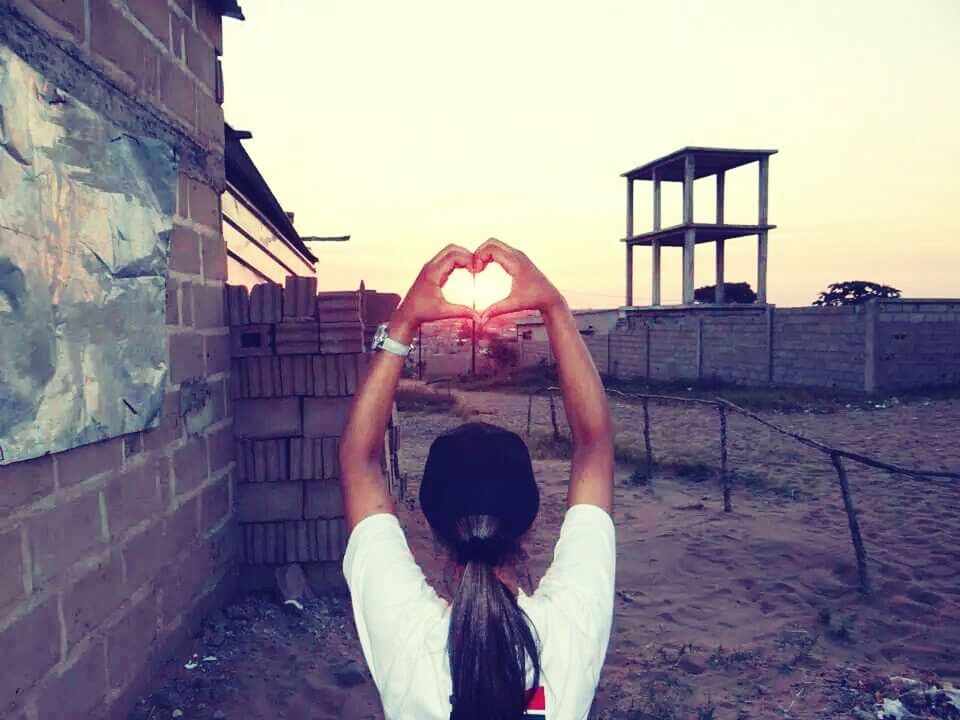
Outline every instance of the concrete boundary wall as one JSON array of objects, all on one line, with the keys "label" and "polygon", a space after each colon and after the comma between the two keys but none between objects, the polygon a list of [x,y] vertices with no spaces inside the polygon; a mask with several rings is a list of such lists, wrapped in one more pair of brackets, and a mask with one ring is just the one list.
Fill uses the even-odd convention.
[{"label": "concrete boundary wall", "polygon": [[[770,385],[836,389],[857,392],[869,392],[960,384],[960,299],[898,299],[872,301],[860,306],[834,307],[777,308],[773,306],[705,306],[626,309],[612,333],[585,339],[601,374],[620,379],[648,379],[654,381],[714,381],[756,386]],[[546,342],[520,341],[521,365],[552,361]]]}]

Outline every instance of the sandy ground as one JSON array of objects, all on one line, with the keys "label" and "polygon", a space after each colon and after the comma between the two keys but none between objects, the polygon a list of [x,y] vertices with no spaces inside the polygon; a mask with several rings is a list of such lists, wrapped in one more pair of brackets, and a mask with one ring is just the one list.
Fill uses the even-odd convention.
[{"label": "sandy ground", "polygon": [[[730,417],[730,468],[734,473],[733,512],[724,514],[716,474],[720,444],[716,409],[657,404],[651,407],[652,445],[658,466],[650,483],[634,484],[629,461],[618,467],[615,515],[619,545],[616,612],[613,637],[591,717],[636,720],[783,718],[851,718],[858,708],[871,708],[875,697],[890,696],[890,676],[960,681],[960,484],[917,481],[848,465],[854,500],[859,511],[875,593],[868,599],[858,593],[854,556],[833,468],[824,456],[739,416]],[[381,718],[375,689],[366,674],[345,600],[314,602],[302,618],[289,617],[271,601],[249,597],[213,621],[195,651],[218,657],[192,670],[172,669],[160,690],[175,695],[141,704],[136,717],[170,717],[177,702],[185,717],[266,718]],[[905,465],[960,470],[960,401],[947,400],[879,408],[838,408],[829,413],[761,414],[782,425],[828,443]],[[526,431],[527,398],[503,393],[466,393],[456,413],[408,413],[401,418],[401,468],[408,480],[407,499],[398,510],[415,554],[442,595],[448,569],[416,506],[419,477],[430,441],[439,432],[472,417]],[[535,467],[542,494],[541,514],[526,540],[527,570],[533,586],[549,562],[563,513],[568,464],[538,442]],[[621,453],[642,455],[640,406],[620,401],[613,404]],[[546,399],[534,404],[534,436],[543,436],[550,427]]]}]

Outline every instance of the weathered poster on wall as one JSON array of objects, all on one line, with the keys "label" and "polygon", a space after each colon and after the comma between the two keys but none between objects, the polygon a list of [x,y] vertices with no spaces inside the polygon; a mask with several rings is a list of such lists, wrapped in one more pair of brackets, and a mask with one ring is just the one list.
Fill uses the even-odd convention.
[{"label": "weathered poster on wall", "polygon": [[175,202],[176,168],[173,150],[166,143],[129,134],[49,82],[8,48],[0,46],[0,464],[11,463],[155,426],[162,405],[167,367],[165,325],[165,271]]}]

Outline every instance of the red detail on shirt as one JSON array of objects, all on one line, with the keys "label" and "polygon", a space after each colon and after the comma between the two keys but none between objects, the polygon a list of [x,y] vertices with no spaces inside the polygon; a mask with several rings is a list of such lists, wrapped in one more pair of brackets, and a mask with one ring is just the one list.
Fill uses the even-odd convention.
[{"label": "red detail on shirt", "polygon": [[546,703],[544,687],[540,685],[534,692],[527,706],[527,710],[525,714],[529,716],[545,716]]}]

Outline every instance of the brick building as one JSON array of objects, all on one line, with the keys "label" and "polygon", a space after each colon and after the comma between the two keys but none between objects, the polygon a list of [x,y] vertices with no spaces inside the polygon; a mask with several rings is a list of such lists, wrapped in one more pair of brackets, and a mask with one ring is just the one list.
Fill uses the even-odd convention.
[{"label": "brick building", "polygon": [[[267,185],[246,160],[237,136],[224,134],[221,24],[224,17],[243,18],[234,0],[0,0],[0,59],[33,72],[48,103],[83,109],[130,146],[127,154],[143,172],[134,180],[169,198],[169,229],[158,226],[153,238],[161,264],[157,315],[163,345],[157,414],[142,420],[142,428],[12,463],[0,450],[0,644],[8,664],[0,679],[0,716],[21,719],[125,717],[155,668],[175,651],[207,611],[224,603],[266,563],[260,530],[297,512],[289,542],[277,561],[304,560],[313,576],[334,585],[343,532],[330,451],[342,427],[343,411],[364,367],[359,292],[317,299],[312,257],[272,195],[256,194]],[[0,96],[0,174],[29,167],[18,132],[16,95]],[[141,144],[157,142],[168,149],[174,165],[169,184],[137,165]],[[268,338],[258,358],[276,385],[267,391],[249,358],[250,324],[259,324]],[[256,237],[261,231],[281,240],[271,258],[240,247],[245,234]],[[278,422],[267,428],[251,425],[252,413],[236,414],[237,406],[269,403],[265,416]],[[108,191],[96,218],[111,222],[110,204],[129,192]],[[85,154],[66,123],[68,160]],[[241,303],[225,301],[228,272],[243,295]],[[0,259],[20,238],[0,231]],[[300,492],[281,517],[266,517],[289,501],[294,483]],[[0,340],[0,356],[18,341],[8,334]],[[276,452],[277,439],[284,445],[283,471],[278,470]],[[96,386],[97,367],[90,368],[91,392],[111,393]],[[0,291],[0,310],[10,304]],[[0,377],[0,391],[12,379]]]}]

